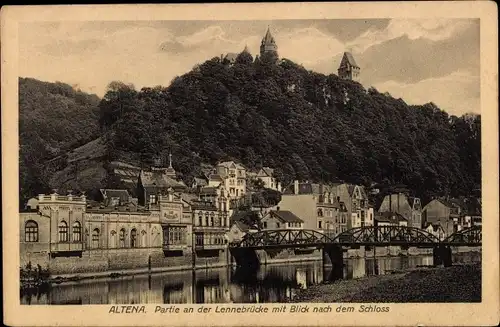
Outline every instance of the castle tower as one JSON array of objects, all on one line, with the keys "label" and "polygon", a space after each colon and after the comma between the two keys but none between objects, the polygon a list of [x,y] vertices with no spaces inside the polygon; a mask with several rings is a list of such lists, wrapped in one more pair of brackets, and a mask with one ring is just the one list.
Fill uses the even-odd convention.
[{"label": "castle tower", "polygon": [[278,48],[272,35],[271,34],[269,27],[268,27],[267,31],[264,37],[261,42],[260,50],[260,54],[261,58],[264,54],[270,53],[273,53],[276,57],[277,59],[278,55],[278,51],[277,53]]},{"label": "castle tower", "polygon": [[349,52],[344,52],[340,65],[338,69],[338,76],[343,79],[345,79],[357,81],[359,80],[360,68],[354,59],[353,55]]}]

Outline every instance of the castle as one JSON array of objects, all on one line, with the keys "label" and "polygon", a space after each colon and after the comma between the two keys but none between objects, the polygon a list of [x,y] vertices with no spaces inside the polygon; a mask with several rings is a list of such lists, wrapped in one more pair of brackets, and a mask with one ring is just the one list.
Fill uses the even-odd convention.
[{"label": "castle", "polygon": [[[341,62],[338,69],[338,76],[342,79],[350,80],[359,81],[360,69],[353,56],[351,52],[344,52]],[[270,27],[268,27],[265,35],[261,41],[260,50],[260,57],[268,56],[270,55],[278,61],[278,47],[275,40],[270,31]],[[234,63],[238,54],[234,53],[229,53],[225,55],[221,55],[221,60],[227,60],[230,64]],[[247,46],[245,46],[244,52],[250,53]]]}]

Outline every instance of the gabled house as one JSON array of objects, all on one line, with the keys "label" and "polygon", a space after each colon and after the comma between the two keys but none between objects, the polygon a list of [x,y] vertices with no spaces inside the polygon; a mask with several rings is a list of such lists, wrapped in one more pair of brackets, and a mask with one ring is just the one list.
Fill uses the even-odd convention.
[{"label": "gabled house", "polygon": [[380,212],[375,215],[375,226],[408,226],[408,221],[402,214],[395,212]]},{"label": "gabled house", "polygon": [[422,210],[422,219],[425,227],[430,223],[433,224],[439,224],[445,232],[447,236],[459,230],[459,226],[461,214],[461,207],[456,203],[445,198],[441,198],[430,201]]},{"label": "gabled house", "polygon": [[298,217],[290,211],[286,210],[282,210],[278,207],[276,211],[270,211],[266,215],[262,217],[263,230],[284,229],[303,229],[304,221]]},{"label": "gabled house", "polygon": [[446,236],[445,230],[442,228],[440,224],[436,223],[425,223],[423,227],[424,231],[425,230],[436,237],[440,240],[443,240]]},{"label": "gabled house", "polygon": [[151,167],[150,171],[141,170],[138,182],[138,200],[139,204],[147,207],[158,204],[158,197],[166,194],[168,189],[173,189],[174,192],[186,192],[188,188],[186,184],[177,178],[176,172],[172,166],[172,159],[170,154],[170,162],[168,168],[161,167],[157,163],[156,167]]},{"label": "gabled house", "polygon": [[267,188],[275,190],[281,192],[281,184],[274,176],[274,169],[268,167],[264,167],[260,169],[255,173],[252,173],[251,176],[252,179],[258,179],[262,181],[265,188]]},{"label": "gabled house", "polygon": [[258,231],[256,228],[252,227],[241,221],[237,220],[232,223],[231,227],[227,233],[226,236],[228,240],[229,243],[235,243],[239,242],[243,239],[246,234],[250,233],[254,233]]},{"label": "gabled house", "polygon": [[379,208],[378,212],[395,212],[400,214],[406,218],[410,227],[422,228],[421,215],[422,215],[421,210],[420,198],[410,197],[403,193],[393,193],[385,196]]},{"label": "gabled house", "polygon": [[282,210],[289,210],[304,220],[304,229],[313,229],[331,234],[336,234],[344,231],[356,224],[362,224],[354,219],[352,208],[353,204],[362,203],[362,208],[355,212],[355,218],[362,219],[364,225],[373,225],[373,209],[368,207],[368,202],[366,196],[356,185],[349,188],[347,184],[326,184],[306,182],[300,182],[296,180],[291,184],[285,188],[282,195],[282,199],[279,205]]}]

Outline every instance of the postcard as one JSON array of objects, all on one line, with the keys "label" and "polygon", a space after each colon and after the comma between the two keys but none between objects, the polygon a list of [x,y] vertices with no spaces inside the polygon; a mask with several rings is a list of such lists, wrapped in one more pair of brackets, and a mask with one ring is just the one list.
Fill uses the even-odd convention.
[{"label": "postcard", "polygon": [[4,270],[4,324],[15,326],[340,326],[494,325],[499,323],[498,146],[498,39],[497,8],[493,2],[431,2],[186,4],[176,5],[5,6],[1,10],[3,226]]}]

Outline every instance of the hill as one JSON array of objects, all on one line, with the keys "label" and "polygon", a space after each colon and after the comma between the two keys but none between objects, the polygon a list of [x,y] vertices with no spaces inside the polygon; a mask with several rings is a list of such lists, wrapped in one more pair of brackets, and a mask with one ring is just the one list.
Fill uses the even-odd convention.
[{"label": "hill", "polygon": [[88,94],[74,89],[69,85],[62,83],[49,83],[30,78],[19,78],[19,105],[20,161],[20,202],[24,201],[28,197],[47,191],[50,187],[51,170],[46,168],[46,162],[51,159],[66,155],[67,151],[84,144],[99,136],[99,126],[98,122],[99,114],[98,106],[100,99],[95,95]]},{"label": "hill", "polygon": [[373,88],[366,90],[359,83],[340,79],[335,75],[324,75],[309,71],[287,59],[283,59],[277,64],[263,58],[254,60],[247,52],[238,55],[234,64],[216,57],[196,67],[191,71],[174,79],[169,87],[144,88],[139,91],[121,82],[111,82],[106,94],[99,104],[99,121],[107,154],[106,161],[122,161],[147,166],[156,157],[172,152],[176,169],[186,179],[201,173],[200,164],[235,159],[252,168],[263,165],[273,167],[284,185],[295,178],[326,182],[340,179],[359,184],[406,185],[412,194],[426,198],[436,195],[465,195],[475,188],[480,187],[481,177],[480,150],[480,116],[466,115],[460,117],[450,116],[432,103],[418,106],[407,105],[402,99],[395,99],[389,94],[382,94]]}]

